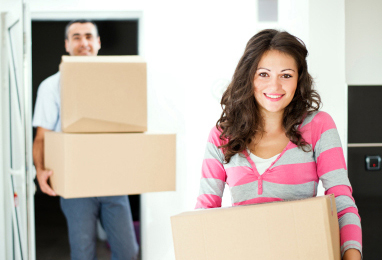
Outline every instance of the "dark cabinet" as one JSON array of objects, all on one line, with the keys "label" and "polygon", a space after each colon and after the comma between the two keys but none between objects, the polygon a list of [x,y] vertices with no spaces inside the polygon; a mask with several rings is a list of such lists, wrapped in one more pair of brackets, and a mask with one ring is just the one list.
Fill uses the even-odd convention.
[{"label": "dark cabinet", "polygon": [[[348,94],[348,175],[353,189],[353,193],[361,218],[363,241],[363,249],[364,259],[377,260],[381,258],[379,252],[382,241],[382,170],[378,169],[378,158],[382,156],[382,122],[380,114],[382,111],[382,86],[349,86]],[[369,160],[365,160],[369,156]]]}]

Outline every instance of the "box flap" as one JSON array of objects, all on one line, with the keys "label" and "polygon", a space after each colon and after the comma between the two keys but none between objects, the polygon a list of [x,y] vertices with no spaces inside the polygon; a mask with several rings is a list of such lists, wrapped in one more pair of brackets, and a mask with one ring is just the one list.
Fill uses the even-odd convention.
[{"label": "box flap", "polygon": [[144,59],[140,56],[136,55],[132,55],[114,56],[73,56],[64,55],[62,58],[61,63],[76,62],[84,62],[88,63],[89,62],[106,63],[111,62],[116,63],[145,63]]},{"label": "box flap", "polygon": [[112,121],[98,119],[88,118],[83,117],[72,123],[62,127],[62,132],[69,132],[73,133],[80,132],[84,133],[89,132],[101,133],[118,132],[126,132],[126,129],[129,129],[129,132],[139,132],[146,131],[147,127],[144,125],[136,125],[130,124],[116,123]]},{"label": "box flap", "polygon": [[68,56],[63,59],[75,60],[78,58],[79,62],[65,62],[60,64],[61,79],[60,77],[61,89],[61,127],[63,132],[142,132],[147,131],[147,92],[146,63],[142,62],[134,63],[129,61],[132,56],[116,56],[117,59],[125,60],[127,62],[111,62],[113,57],[103,57],[110,62],[99,62],[101,57],[96,57],[96,62],[81,62],[88,60],[87,57],[74,57]]}]

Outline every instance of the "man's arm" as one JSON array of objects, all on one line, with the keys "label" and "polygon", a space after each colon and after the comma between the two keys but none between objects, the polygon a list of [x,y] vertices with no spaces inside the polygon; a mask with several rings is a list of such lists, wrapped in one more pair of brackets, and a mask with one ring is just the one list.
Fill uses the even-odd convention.
[{"label": "man's arm", "polygon": [[51,196],[56,196],[56,194],[51,188],[48,183],[48,178],[54,173],[51,171],[45,170],[44,163],[44,136],[45,132],[50,131],[50,130],[40,127],[37,127],[37,130],[35,139],[33,145],[33,156],[34,162],[36,169],[36,175],[41,190],[45,193]]}]

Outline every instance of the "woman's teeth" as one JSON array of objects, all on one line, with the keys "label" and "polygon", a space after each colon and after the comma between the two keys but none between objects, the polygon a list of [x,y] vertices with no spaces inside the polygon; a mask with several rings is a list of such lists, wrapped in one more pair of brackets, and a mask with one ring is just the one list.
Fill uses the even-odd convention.
[{"label": "woman's teeth", "polygon": [[275,99],[282,97],[284,95],[275,95],[265,94],[267,97]]}]

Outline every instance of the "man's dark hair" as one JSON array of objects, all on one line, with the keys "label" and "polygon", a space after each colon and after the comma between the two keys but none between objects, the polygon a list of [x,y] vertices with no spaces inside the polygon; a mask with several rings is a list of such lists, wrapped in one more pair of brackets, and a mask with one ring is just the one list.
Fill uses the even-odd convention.
[{"label": "man's dark hair", "polygon": [[79,19],[77,20],[73,20],[68,23],[65,28],[65,39],[68,39],[68,34],[69,28],[72,24],[77,23],[81,23],[81,24],[85,23],[89,23],[93,24],[96,30],[96,34],[97,38],[99,36],[98,29],[97,25],[93,21],[86,19]]}]

